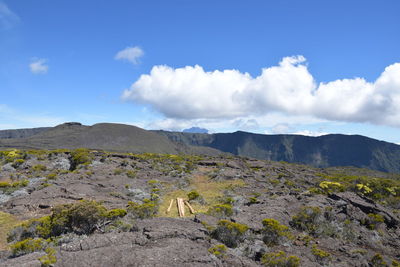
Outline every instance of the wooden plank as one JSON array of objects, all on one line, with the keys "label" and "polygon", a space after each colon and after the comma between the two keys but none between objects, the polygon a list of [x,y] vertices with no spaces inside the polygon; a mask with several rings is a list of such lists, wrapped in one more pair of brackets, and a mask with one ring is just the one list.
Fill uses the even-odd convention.
[{"label": "wooden plank", "polygon": [[182,198],[177,198],[177,200],[178,212],[180,217],[184,217],[184,209],[182,204],[183,204]]},{"label": "wooden plank", "polygon": [[188,207],[191,213],[194,214],[195,212],[191,205],[190,205],[188,201],[185,200],[184,202]]},{"label": "wooden plank", "polygon": [[172,198],[171,200],[169,206],[166,212],[168,214],[170,212],[173,205],[174,200]]},{"label": "wooden plank", "polygon": [[181,215],[181,211],[180,207],[179,198],[176,199],[177,204],[178,214],[181,218],[182,216]]},{"label": "wooden plank", "polygon": [[182,217],[186,216],[185,215],[185,210],[184,203],[182,198],[180,198],[180,205],[182,213]]}]

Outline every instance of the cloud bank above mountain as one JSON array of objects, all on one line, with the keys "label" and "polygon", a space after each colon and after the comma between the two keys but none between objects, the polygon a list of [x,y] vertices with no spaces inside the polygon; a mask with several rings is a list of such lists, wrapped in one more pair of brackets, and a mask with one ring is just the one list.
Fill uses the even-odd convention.
[{"label": "cloud bank above mountain", "polygon": [[284,57],[277,66],[263,68],[259,76],[255,77],[237,70],[224,70],[206,71],[199,65],[174,68],[163,65],[154,66],[149,74],[144,74],[128,89],[123,92],[121,99],[149,105],[168,118],[180,120],[194,120],[203,119],[222,120],[260,116],[278,112],[291,116],[309,116],[324,120],[352,122],[363,122],[400,127],[400,62],[387,66],[375,82],[369,82],[362,78],[342,79],[319,84],[308,70],[306,59],[302,56]]}]

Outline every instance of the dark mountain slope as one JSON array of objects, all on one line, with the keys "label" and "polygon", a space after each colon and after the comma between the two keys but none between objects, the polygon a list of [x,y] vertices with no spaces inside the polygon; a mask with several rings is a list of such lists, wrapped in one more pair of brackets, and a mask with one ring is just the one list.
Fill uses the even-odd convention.
[{"label": "dark mountain slope", "polygon": [[219,150],[237,155],[277,161],[284,161],[308,164],[317,167],[340,166],[352,166],[390,172],[400,172],[400,146],[391,143],[380,141],[362,136],[356,135],[346,135],[334,134],[317,137],[313,137],[297,135],[268,135],[256,134],[238,131],[233,133],[203,134],[158,131],[158,133],[163,135],[176,142],[180,142],[190,145],[208,146]]},{"label": "dark mountain slope", "polygon": [[51,129],[51,127],[40,127],[40,128],[20,129],[4,130],[0,130],[0,139],[23,138],[26,138],[37,134],[49,130],[47,129]]},{"label": "dark mountain slope", "polygon": [[11,147],[20,148],[49,149],[58,149],[62,148],[71,149],[82,147],[92,149],[98,149],[110,151],[129,152],[140,153],[144,152],[159,153],[168,153],[172,154],[181,153],[219,154],[219,152],[209,148],[193,147],[172,142],[168,138],[146,130],[133,126],[120,124],[104,123],[96,124],[92,126],[85,126],[78,123],[65,123],[38,134],[32,136],[27,138],[13,139],[0,139],[0,147],[7,148]]}]

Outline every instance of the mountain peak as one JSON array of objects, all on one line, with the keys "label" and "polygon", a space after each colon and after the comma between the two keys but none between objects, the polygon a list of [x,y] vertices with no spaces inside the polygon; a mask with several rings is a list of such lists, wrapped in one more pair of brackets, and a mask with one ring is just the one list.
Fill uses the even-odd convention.
[{"label": "mountain peak", "polygon": [[185,129],[181,132],[188,133],[207,133],[209,132],[208,129],[197,127],[190,127],[192,128]]}]

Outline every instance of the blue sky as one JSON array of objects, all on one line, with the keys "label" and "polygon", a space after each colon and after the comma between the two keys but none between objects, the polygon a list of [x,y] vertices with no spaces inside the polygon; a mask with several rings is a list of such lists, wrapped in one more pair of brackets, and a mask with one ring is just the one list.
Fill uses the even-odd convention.
[{"label": "blue sky", "polygon": [[149,129],[181,130],[193,126],[204,127],[215,133],[242,130],[263,133],[301,133],[311,135],[327,133],[359,134],[396,143],[400,141],[400,2],[396,0],[374,1],[294,1],[281,0],[271,1],[198,1],[190,0],[168,1],[36,0],[0,0],[0,129],[57,125],[66,121],[79,121],[85,124],[104,122],[117,122],[133,124]]}]

